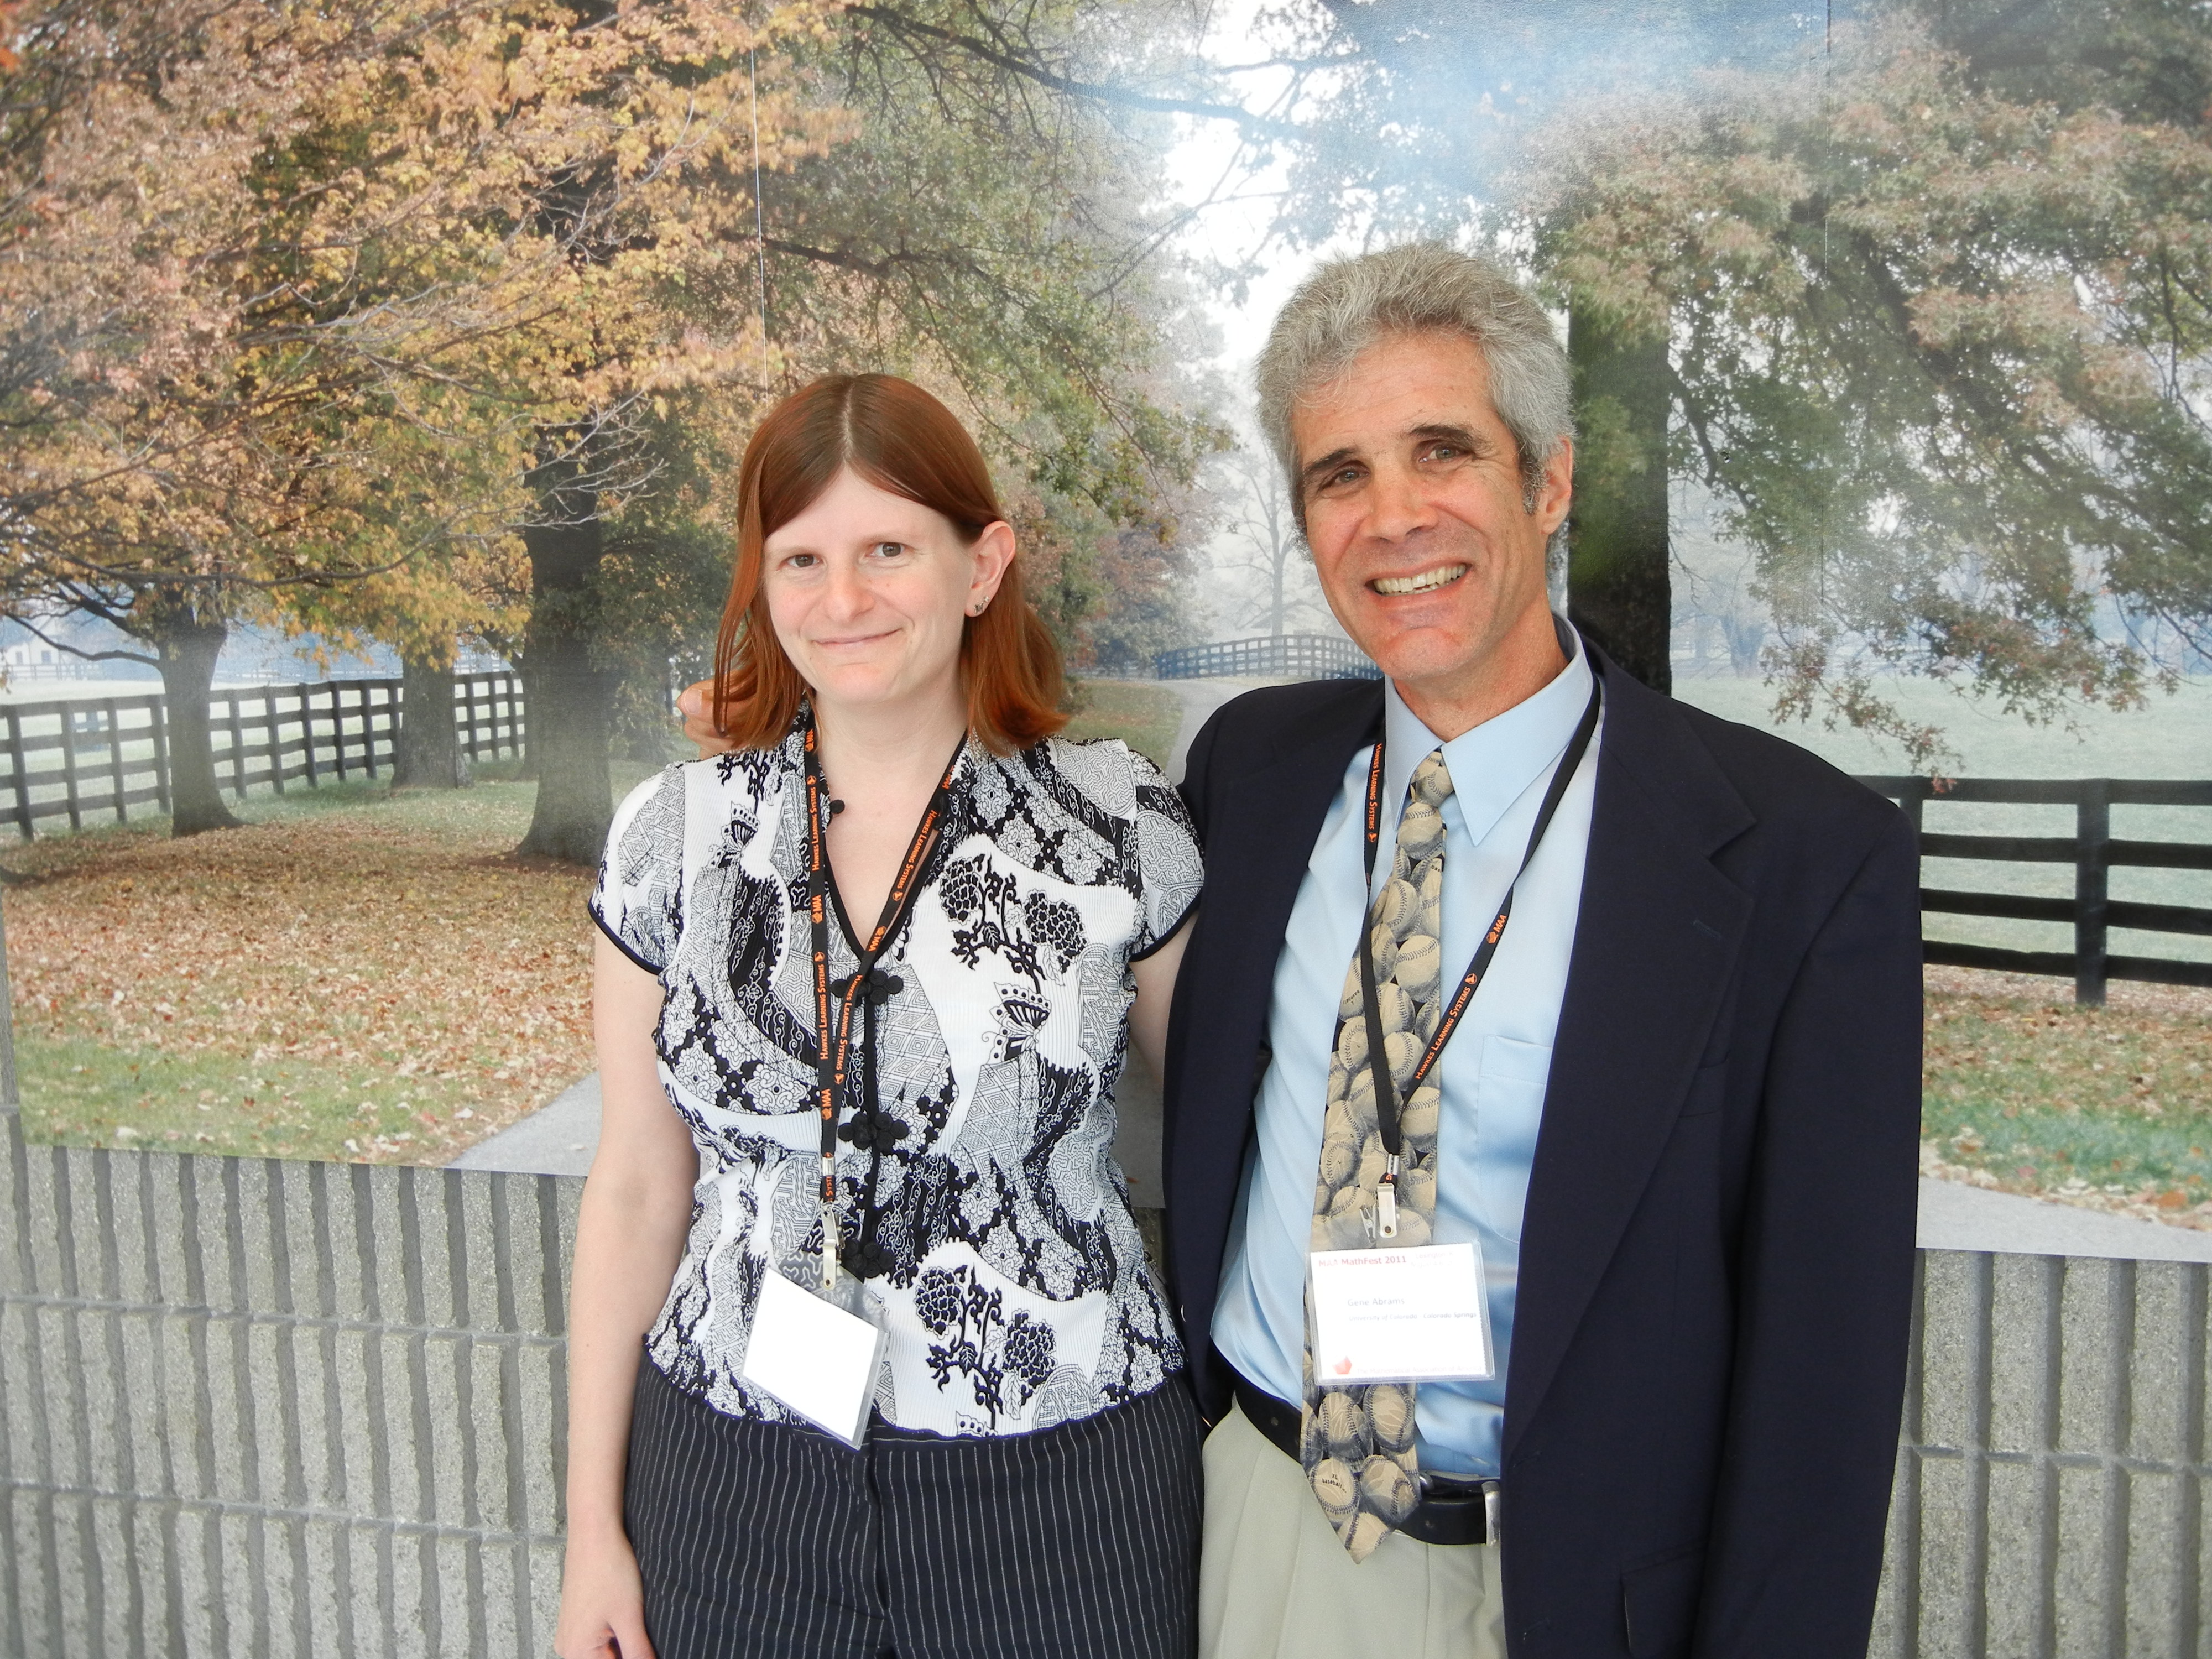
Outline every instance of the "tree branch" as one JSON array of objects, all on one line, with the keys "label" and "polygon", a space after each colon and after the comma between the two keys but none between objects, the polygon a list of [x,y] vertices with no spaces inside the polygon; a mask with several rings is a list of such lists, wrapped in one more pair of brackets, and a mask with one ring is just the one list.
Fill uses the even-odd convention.
[{"label": "tree branch", "polygon": [[161,665],[159,659],[139,653],[120,650],[90,651],[71,645],[48,634],[27,617],[18,615],[12,619],[45,644],[87,661],[123,660],[157,668]]},{"label": "tree branch", "polygon": [[1227,122],[1246,131],[1283,142],[1298,142],[1307,136],[1295,125],[1261,117],[1241,106],[1202,100],[1163,97],[1138,92],[1106,82],[1083,81],[1058,74],[1038,63],[992,46],[988,41],[916,21],[887,7],[860,5],[851,8],[848,15],[881,24],[890,33],[927,40],[964,52],[976,59],[1066,95],[1127,108]]}]

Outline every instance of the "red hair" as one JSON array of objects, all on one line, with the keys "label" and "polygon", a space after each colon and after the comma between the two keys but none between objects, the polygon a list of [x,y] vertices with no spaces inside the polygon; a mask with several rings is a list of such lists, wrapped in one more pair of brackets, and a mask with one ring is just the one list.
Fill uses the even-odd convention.
[{"label": "red hair", "polygon": [[[737,748],[766,749],[783,740],[808,688],[774,633],[763,582],[764,541],[817,500],[842,469],[943,515],[970,545],[989,525],[1005,519],[979,447],[949,410],[927,391],[897,376],[867,374],[824,376],[786,398],[766,415],[745,448],[739,480],[739,532],[736,566],[714,651],[715,722]],[[989,605],[964,623],[959,659],[970,731],[993,751],[1003,755],[1029,747],[1061,728],[1062,667],[1057,645],[1021,592],[1019,559],[1010,563]]]}]

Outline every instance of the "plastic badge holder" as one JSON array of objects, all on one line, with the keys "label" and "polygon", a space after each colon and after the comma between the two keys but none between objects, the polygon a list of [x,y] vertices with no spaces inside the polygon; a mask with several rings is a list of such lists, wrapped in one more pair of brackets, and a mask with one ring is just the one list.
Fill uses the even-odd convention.
[{"label": "plastic badge holder", "polygon": [[857,1449],[863,1442],[886,1336],[882,1328],[814,1295],[770,1269],[763,1278],[743,1370],[744,1378],[814,1425]]}]

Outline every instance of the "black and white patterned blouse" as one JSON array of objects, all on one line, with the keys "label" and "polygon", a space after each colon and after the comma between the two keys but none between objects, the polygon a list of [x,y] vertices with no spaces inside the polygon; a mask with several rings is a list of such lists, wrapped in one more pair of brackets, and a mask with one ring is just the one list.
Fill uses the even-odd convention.
[{"label": "black and white patterned blouse", "polygon": [[[1198,898],[1201,861],[1182,801],[1151,763],[1118,741],[1050,741],[1002,758],[970,740],[956,769],[947,827],[906,926],[882,963],[902,986],[877,1012],[877,1091],[884,1112],[909,1126],[877,1171],[877,1237],[890,1249],[891,1270],[865,1283],[889,1334],[876,1404],[890,1424],[948,1435],[1015,1434],[1083,1417],[1151,1390],[1181,1366],[1181,1349],[1110,1155],[1133,983],[1128,965],[1170,938]],[[605,932],[665,988],[656,1042],[661,1082],[697,1143],[700,1167],[686,1252],[647,1345],[656,1366],[678,1388],[731,1414],[795,1422],[778,1402],[739,1379],[761,1273],[772,1269],[810,1286],[818,1278],[820,1143],[805,874],[808,848],[800,739],[670,767],[641,785],[617,809],[591,910]],[[870,1154],[841,1140],[837,1169],[842,1232],[853,1237]],[[858,964],[845,928],[832,922],[831,975],[848,977]]]}]

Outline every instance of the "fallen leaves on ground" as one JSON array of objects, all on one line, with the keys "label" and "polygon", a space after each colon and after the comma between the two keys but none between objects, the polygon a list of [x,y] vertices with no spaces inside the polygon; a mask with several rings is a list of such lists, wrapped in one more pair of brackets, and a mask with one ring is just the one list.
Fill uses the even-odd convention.
[{"label": "fallen leaves on ground", "polygon": [[33,878],[8,891],[6,922],[16,1021],[27,1050],[81,1061],[48,1078],[25,1067],[26,1122],[52,1139],[434,1164],[522,1115],[590,1069],[588,872],[507,855],[528,810],[526,787],[483,788],[464,810],[380,801],[174,842],[154,832],[112,833],[35,844],[9,860]]},{"label": "fallen leaves on ground", "polygon": [[2115,982],[2102,1009],[2075,1006],[2069,986],[2055,979],[1929,967],[1923,1113],[1923,1175],[2173,1224],[2212,1229],[2212,989]]}]

